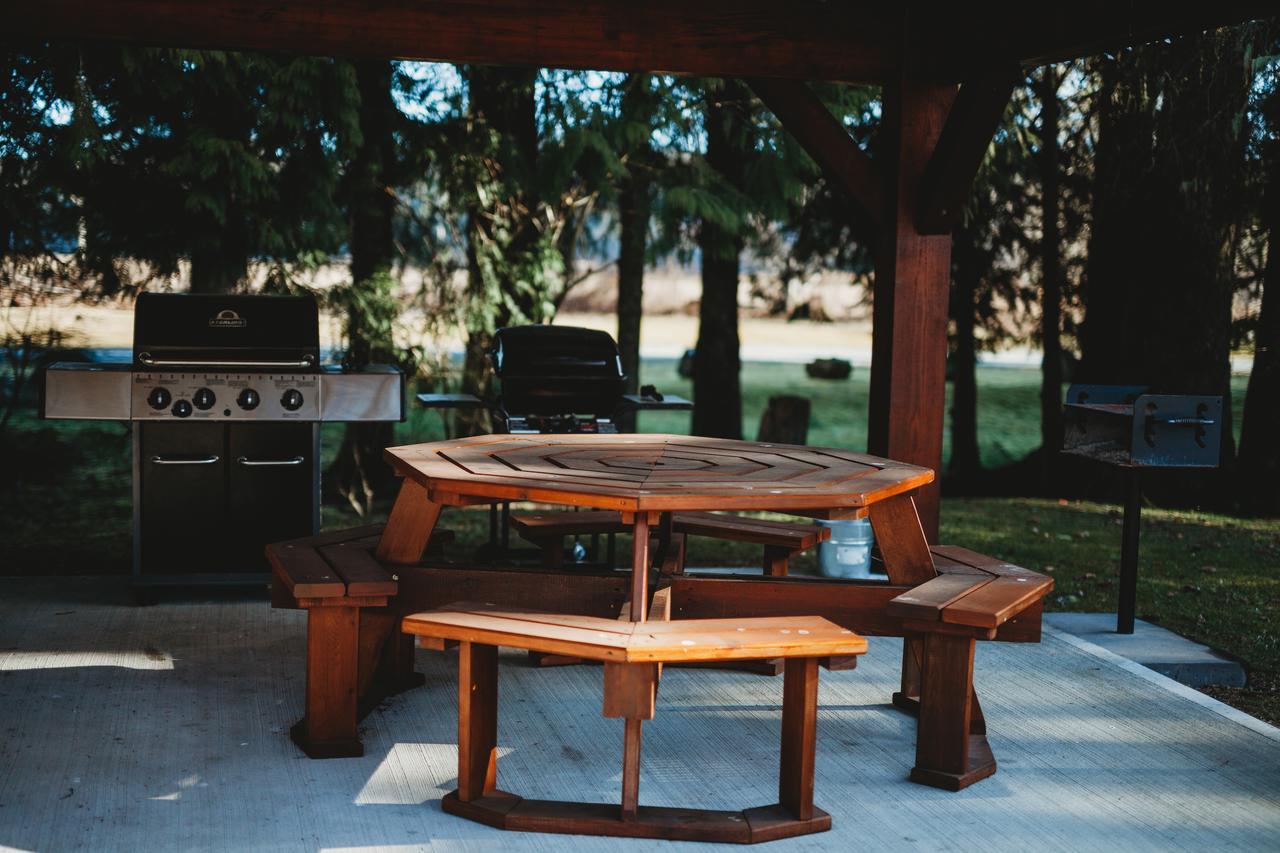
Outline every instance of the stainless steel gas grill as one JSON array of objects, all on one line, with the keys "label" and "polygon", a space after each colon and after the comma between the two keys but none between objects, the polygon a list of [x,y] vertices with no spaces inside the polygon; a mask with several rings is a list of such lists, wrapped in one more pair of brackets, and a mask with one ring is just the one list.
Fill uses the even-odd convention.
[{"label": "stainless steel gas grill", "polygon": [[135,307],[134,344],[131,364],[54,364],[46,371],[41,412],[45,418],[133,421],[134,583],[141,586],[237,585],[265,583],[268,577],[263,547],[270,542],[311,535],[319,526],[319,425],[327,421],[395,421],[404,419],[404,377],[398,369],[376,364],[354,372],[320,364],[318,309],[310,297],[140,294]]}]

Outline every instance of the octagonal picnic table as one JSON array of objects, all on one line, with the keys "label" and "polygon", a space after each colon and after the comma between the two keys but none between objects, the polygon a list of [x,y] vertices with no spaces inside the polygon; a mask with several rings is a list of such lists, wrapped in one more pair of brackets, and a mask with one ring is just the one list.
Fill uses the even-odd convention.
[{"label": "octagonal picnic table", "polygon": [[[466,601],[570,615],[645,620],[651,600],[672,620],[819,616],[863,636],[903,636],[901,684],[892,704],[919,715],[913,781],[957,791],[997,770],[973,680],[975,640],[1039,642],[1043,596],[1052,588],[1052,579],[959,547],[929,546],[911,493],[935,477],[929,469],[841,449],[658,434],[558,435],[492,435],[389,448],[385,457],[404,481],[384,527],[351,530],[280,545],[272,555],[280,606],[308,608],[308,674],[306,713],[292,735],[313,758],[362,754],[356,722],[383,697],[422,683],[414,668],[415,638],[401,629],[404,617]],[[870,518],[887,581],[685,573],[673,541],[674,512],[767,511],[826,519]],[[616,512],[633,533],[630,571],[499,566],[423,558],[444,506],[490,505],[501,501],[525,501]],[[650,575],[656,563],[661,594],[650,597]],[[652,533],[659,553],[650,554]]]}]

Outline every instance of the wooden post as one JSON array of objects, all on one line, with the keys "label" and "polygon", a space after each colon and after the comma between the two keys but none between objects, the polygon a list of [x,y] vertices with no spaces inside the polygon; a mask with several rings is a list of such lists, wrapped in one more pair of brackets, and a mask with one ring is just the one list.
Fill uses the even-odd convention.
[{"label": "wooden post", "polygon": [[638,798],[642,728],[643,722],[639,717],[625,717],[621,809],[622,820],[635,820],[638,808]]},{"label": "wooden post", "polygon": [[425,487],[410,478],[405,478],[389,516],[376,550],[378,560],[395,563],[410,564],[418,562],[426,548],[443,506],[431,500]]},{"label": "wooden post", "polygon": [[649,550],[650,524],[648,514],[643,512],[635,513],[633,532],[631,591],[630,600],[630,621],[641,622],[646,620],[647,597],[647,585],[649,565]]},{"label": "wooden post", "polygon": [[818,660],[814,658],[787,658],[785,664],[781,754],[779,780],[779,801],[797,820],[810,820],[813,816],[813,797],[816,738],[816,709],[818,686]]},{"label": "wooden post", "polygon": [[[956,95],[956,86],[924,83],[904,77],[887,83],[884,88],[882,132],[887,133],[887,162],[880,165],[888,179],[876,265],[868,449],[872,454],[928,467],[941,473],[951,238],[949,234],[927,236],[918,232],[916,211],[921,179]],[[916,492],[923,527],[929,541],[937,542],[940,483],[936,480]]]},{"label": "wooden post", "polygon": [[488,795],[496,788],[497,684],[497,647],[464,642],[459,644],[458,799],[464,803]]},{"label": "wooden post", "polygon": [[359,663],[358,632],[359,617],[356,607],[332,607],[308,608],[307,657],[304,719],[291,731],[294,740],[311,758],[349,757],[362,755],[364,751],[357,732]]}]

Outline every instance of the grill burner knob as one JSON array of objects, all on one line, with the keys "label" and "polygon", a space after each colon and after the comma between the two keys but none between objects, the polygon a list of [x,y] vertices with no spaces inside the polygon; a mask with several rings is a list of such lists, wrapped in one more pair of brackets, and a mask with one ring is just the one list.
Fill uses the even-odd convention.
[{"label": "grill burner knob", "polygon": [[202,387],[195,392],[192,399],[195,407],[201,410],[207,410],[213,407],[216,402],[216,396],[210,389]]},{"label": "grill burner knob", "polygon": [[171,394],[166,388],[160,387],[156,387],[150,393],[147,398],[148,403],[154,410],[162,410],[168,407],[171,401]]},{"label": "grill burner knob", "polygon": [[260,402],[260,395],[256,390],[249,388],[244,388],[237,397],[237,403],[239,407],[245,410],[251,410],[256,408]]},{"label": "grill burner knob", "polygon": [[184,400],[180,400],[173,404],[172,414],[179,418],[185,418],[190,416],[193,411],[192,404],[188,401]]},{"label": "grill burner knob", "polygon": [[287,389],[281,397],[281,404],[287,411],[296,411],[303,405],[304,399],[302,393],[296,389]]}]

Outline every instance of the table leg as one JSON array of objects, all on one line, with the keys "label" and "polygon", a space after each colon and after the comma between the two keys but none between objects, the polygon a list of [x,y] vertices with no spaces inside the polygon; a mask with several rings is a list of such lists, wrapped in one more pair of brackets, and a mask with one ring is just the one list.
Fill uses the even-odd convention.
[{"label": "table leg", "polygon": [[420,561],[428,543],[443,506],[431,500],[425,487],[407,477],[403,482],[384,529],[375,553],[379,560],[395,563],[412,564]]},{"label": "table leg", "polygon": [[650,527],[649,519],[646,513],[640,512],[635,515],[633,530],[632,565],[630,607],[630,621],[641,622],[646,620],[647,600],[647,586],[649,566],[649,549]]},{"label": "table leg", "polygon": [[[877,545],[891,584],[917,586],[937,576],[932,557],[913,499],[909,494],[902,494],[871,505],[869,513]],[[901,689],[893,695],[893,703],[902,708],[915,709],[920,693],[920,669],[924,642],[907,637],[904,641],[903,664],[901,674]]]}]

